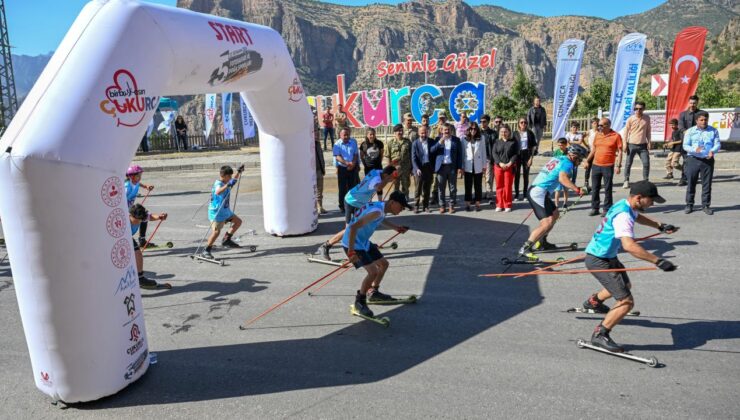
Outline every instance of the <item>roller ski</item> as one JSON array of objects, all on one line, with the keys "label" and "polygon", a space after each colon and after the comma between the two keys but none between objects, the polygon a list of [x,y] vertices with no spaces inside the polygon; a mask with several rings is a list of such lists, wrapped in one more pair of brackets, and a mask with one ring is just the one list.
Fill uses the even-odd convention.
[{"label": "roller ski", "polygon": [[[576,307],[572,307],[562,312],[568,313],[589,314],[604,314],[604,312],[599,312],[593,309],[580,308]],[[627,313],[627,316],[640,316],[641,312],[639,311],[631,311]]]},{"label": "roller ski", "polygon": [[354,316],[376,323],[386,328],[390,326],[390,319],[387,317],[375,317],[373,313],[368,309],[366,305],[359,305],[357,301],[356,303],[350,306],[350,313]]},{"label": "roller ski", "polygon": [[379,246],[380,249],[385,249],[389,248],[395,250],[398,248],[398,243],[394,241],[389,245],[387,245]]},{"label": "roller ski", "polygon": [[344,260],[327,260],[319,257],[314,254],[313,254],[308,253],[304,255],[306,256],[308,262],[317,263],[335,266],[341,266],[343,265],[348,261]]},{"label": "roller ski", "polygon": [[566,260],[564,257],[559,257],[554,260],[542,260],[536,255],[530,252],[513,259],[506,257],[501,257],[501,264],[504,265],[526,264],[530,265],[545,264],[556,264]]},{"label": "roller ski", "polygon": [[595,345],[587,341],[582,339],[577,339],[576,344],[580,349],[586,348],[594,350],[599,352],[604,353],[645,364],[648,366],[653,368],[658,367],[659,363],[655,357],[645,358],[634,355],[623,351],[619,352],[615,351],[611,351],[598,345]]},{"label": "roller ski", "polygon": [[155,281],[142,276],[139,279],[139,283],[140,289],[151,290],[160,290],[171,289],[172,285],[169,283],[159,283]]},{"label": "roller ski", "polygon": [[394,298],[391,296],[381,292],[376,289],[371,289],[371,291],[368,295],[366,300],[368,305],[390,305],[409,304],[413,304],[417,302],[417,297],[414,295],[410,295],[404,298]]},{"label": "roller ski", "polygon": [[532,251],[540,253],[562,251],[567,250],[574,251],[578,250],[578,243],[574,242],[566,245],[558,245],[550,243],[544,237],[542,240],[535,242],[532,247]]},{"label": "roller ski", "polygon": [[203,261],[215,264],[222,266],[224,266],[225,262],[223,260],[217,259],[207,250],[203,252],[204,253],[191,255],[191,259],[201,261]]},{"label": "roller ski", "polygon": [[221,243],[221,247],[228,248],[243,249],[249,252],[256,252],[257,248],[257,245],[240,245],[229,236],[225,235]]},{"label": "roller ski", "polygon": [[142,245],[142,250],[149,249],[162,249],[166,248],[170,249],[174,247],[174,246],[173,242],[166,242],[164,245],[154,244],[150,242],[144,249]]}]

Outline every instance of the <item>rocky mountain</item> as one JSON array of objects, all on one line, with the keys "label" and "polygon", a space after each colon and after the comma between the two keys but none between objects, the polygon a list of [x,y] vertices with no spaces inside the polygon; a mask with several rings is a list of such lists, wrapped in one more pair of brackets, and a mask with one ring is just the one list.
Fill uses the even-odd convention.
[{"label": "rocky mountain", "polygon": [[16,95],[20,102],[28,93],[50,59],[52,54],[33,56],[11,54],[14,73],[14,77],[16,88]]}]

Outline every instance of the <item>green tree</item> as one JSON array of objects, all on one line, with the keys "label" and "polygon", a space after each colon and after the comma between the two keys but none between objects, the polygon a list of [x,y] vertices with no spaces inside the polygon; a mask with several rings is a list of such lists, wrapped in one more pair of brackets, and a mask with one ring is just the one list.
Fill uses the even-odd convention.
[{"label": "green tree", "polygon": [[517,118],[521,113],[519,109],[517,101],[505,95],[497,95],[492,101],[491,106],[492,116],[499,115],[508,120]]},{"label": "green tree", "polygon": [[611,83],[603,78],[598,78],[593,81],[591,85],[583,94],[578,97],[576,106],[573,112],[574,115],[579,116],[584,116],[597,115],[599,108],[606,111],[609,106],[611,91]]},{"label": "green tree", "polygon": [[515,76],[510,95],[513,100],[517,102],[519,114],[526,113],[532,103],[535,96],[537,96],[537,90],[535,84],[528,79],[521,64],[517,64],[515,71]]}]

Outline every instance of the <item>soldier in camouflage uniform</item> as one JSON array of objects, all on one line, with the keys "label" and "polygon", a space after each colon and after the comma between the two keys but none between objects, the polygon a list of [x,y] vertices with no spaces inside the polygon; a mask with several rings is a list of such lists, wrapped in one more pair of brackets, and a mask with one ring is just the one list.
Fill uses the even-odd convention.
[{"label": "soldier in camouflage uniform", "polygon": [[396,167],[399,175],[394,182],[394,191],[400,190],[407,198],[409,195],[409,189],[412,170],[411,150],[412,144],[410,139],[403,136],[404,128],[401,124],[397,124],[393,129],[394,137],[388,141],[387,145],[389,164]]}]

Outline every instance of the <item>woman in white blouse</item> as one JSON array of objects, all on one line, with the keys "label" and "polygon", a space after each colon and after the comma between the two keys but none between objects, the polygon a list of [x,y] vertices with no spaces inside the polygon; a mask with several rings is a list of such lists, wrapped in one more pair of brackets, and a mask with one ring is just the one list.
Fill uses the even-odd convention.
[{"label": "woman in white blouse", "polygon": [[489,160],[487,154],[485,142],[482,140],[480,128],[476,122],[471,122],[462,140],[464,152],[464,178],[466,210],[471,211],[471,205],[474,201],[476,211],[481,211],[480,204],[482,196],[482,182],[483,172],[487,167]]}]

